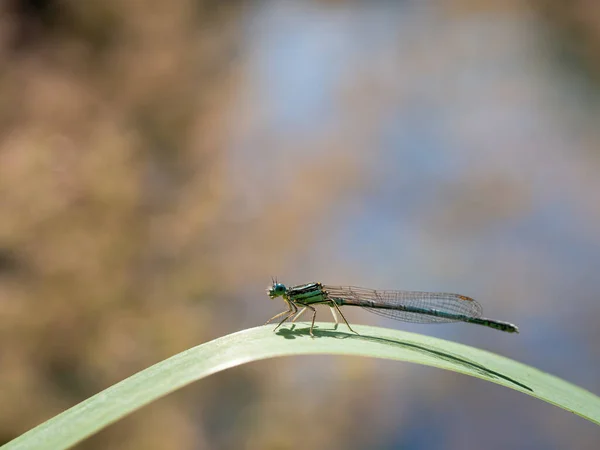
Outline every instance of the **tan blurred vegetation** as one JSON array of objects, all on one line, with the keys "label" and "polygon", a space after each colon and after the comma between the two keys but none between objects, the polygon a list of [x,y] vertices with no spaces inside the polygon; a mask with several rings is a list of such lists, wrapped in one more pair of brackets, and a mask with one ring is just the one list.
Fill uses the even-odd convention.
[{"label": "tan blurred vegetation", "polygon": [[[232,100],[243,85],[242,20],[249,7],[249,2],[208,0],[134,1],[102,0],[12,1],[0,5],[0,316],[0,444],[108,386],[168,356],[235,328],[237,302],[231,297],[244,282],[270,275],[262,272],[264,265],[275,265],[300,242],[294,237],[311,235],[305,225],[333,200],[347,181],[319,176],[343,163],[335,156],[316,167],[298,168],[288,185],[277,185],[277,203],[263,202],[251,220],[240,222],[236,216],[236,198],[228,171],[228,121],[232,112]],[[287,414],[276,393],[265,387],[283,375],[275,373],[269,381],[250,370],[205,381],[202,393],[171,396],[141,411],[81,445],[87,448],[210,448],[215,436],[230,448],[237,448],[239,437],[229,435],[218,420],[239,413],[247,448],[291,448],[290,431],[310,424],[296,421],[282,428],[268,418]],[[590,19],[600,17],[595,2],[577,1],[548,9],[559,21],[570,16],[582,32],[576,34],[596,62],[600,27]],[[334,407],[319,414],[332,416],[329,436],[305,435],[302,442],[307,448],[332,447],[338,442],[337,430],[352,438],[349,419],[334,415]],[[335,408],[354,410],[364,398],[359,395],[337,402]],[[253,410],[234,413],[240,396],[247,396]],[[297,206],[280,215],[268,213],[284,203]],[[456,2],[457,11],[464,13],[472,2]],[[316,409],[314,401],[305,398],[304,411]],[[314,177],[300,188],[293,180]],[[506,198],[506,210],[516,207]],[[498,190],[492,179],[489,190]]]},{"label": "tan blurred vegetation", "polygon": [[[221,268],[213,266],[210,242],[217,228],[226,187],[222,181],[225,116],[234,76],[236,5],[221,9],[212,2],[182,1],[164,2],[76,1],[56,2],[12,2],[3,12],[0,83],[2,140],[0,148],[0,255],[2,262],[0,291],[2,352],[0,378],[1,394],[0,439],[4,441],[142,368],[196,343],[213,334],[201,299],[216,286]],[[193,433],[189,420],[181,420],[181,412],[168,403],[96,439],[98,448],[114,447],[117,442],[124,448],[186,448]]]},{"label": "tan blurred vegetation", "polygon": [[[3,2],[0,48],[0,128],[0,338],[3,343],[0,361],[0,441],[7,441],[27,429],[146,366],[221,333],[227,319],[214,320],[220,305],[206,298],[228,301],[221,283],[228,280],[230,293],[252,273],[242,271],[229,281],[225,274],[237,264],[222,255],[235,256],[235,245],[257,246],[268,236],[277,252],[264,248],[253,257],[268,259],[282,251],[293,224],[278,231],[273,227],[295,217],[245,224],[244,229],[231,225],[230,194],[225,173],[229,99],[237,91],[240,2],[174,0],[169,2],[75,1]],[[103,448],[189,448],[197,441],[198,427],[173,398],[118,425],[84,445]]]},{"label": "tan blurred vegetation", "polygon": [[[116,382],[168,356],[236,328],[239,305],[230,295],[251,277],[267,280],[261,264],[281,258],[303,226],[297,218],[310,219],[300,206],[309,203],[315,216],[337,191],[317,182],[319,172],[338,161],[324,161],[321,169],[305,168],[317,178],[310,187],[278,186],[279,202],[294,201],[301,208],[283,215],[256,214],[254,219],[240,223],[235,211],[237,204],[227,174],[227,148],[231,98],[237,94],[243,74],[239,52],[244,2],[183,0],[135,2],[119,1],[49,1],[4,1],[0,22],[0,128],[0,338],[3,343],[0,359],[0,442],[6,442],[39,423]],[[230,384],[213,380],[214,397],[172,396],[114,426],[81,445],[87,448],[185,448],[210,447],[210,439],[202,436],[205,427],[197,403],[210,412],[227,401]],[[251,393],[258,388],[249,380],[245,388]],[[235,449],[235,435],[225,439]],[[258,448],[264,437],[254,436]],[[301,166],[295,175],[307,176]]]}]

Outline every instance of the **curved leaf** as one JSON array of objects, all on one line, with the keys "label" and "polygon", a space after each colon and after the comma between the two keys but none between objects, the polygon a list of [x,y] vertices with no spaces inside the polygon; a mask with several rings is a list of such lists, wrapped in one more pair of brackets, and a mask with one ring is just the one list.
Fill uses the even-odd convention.
[{"label": "curved leaf", "polygon": [[4,449],[64,449],[74,445],[112,423],[143,406],[192,382],[222,370],[253,361],[282,356],[324,354],[363,356],[405,361],[438,367],[484,379],[525,393],[575,413],[600,425],[600,398],[581,388],[531,367],[498,355],[471,347],[435,338],[391,329],[354,325],[360,335],[330,329],[332,324],[318,324],[322,329],[316,329],[314,339],[308,335],[308,328],[298,325],[290,329],[282,328],[275,334],[271,325],[248,329],[216,339],[183,352],[146,369],[88,399],[44,423],[5,445]]}]

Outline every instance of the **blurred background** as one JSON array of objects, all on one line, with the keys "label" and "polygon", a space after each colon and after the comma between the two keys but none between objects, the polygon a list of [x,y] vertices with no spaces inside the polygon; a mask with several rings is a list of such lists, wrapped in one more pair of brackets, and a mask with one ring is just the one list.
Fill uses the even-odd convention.
[{"label": "blurred background", "polygon": [[[222,335],[258,325],[284,308],[282,301],[271,301],[263,291],[273,276],[290,285],[313,281],[388,289],[455,291],[481,300],[487,316],[519,324],[522,334],[510,335],[466,324],[424,325],[391,322],[360,310],[346,312],[351,322],[395,327],[461,342],[506,355],[600,394],[600,126],[600,2],[591,0],[235,1],[3,0],[0,11],[0,445],[109,386],[169,356]],[[597,449],[600,429],[582,418],[511,390],[462,375],[414,365],[345,357],[299,357],[254,363],[213,376],[150,405],[80,444],[77,448],[152,449],[478,449]]]}]

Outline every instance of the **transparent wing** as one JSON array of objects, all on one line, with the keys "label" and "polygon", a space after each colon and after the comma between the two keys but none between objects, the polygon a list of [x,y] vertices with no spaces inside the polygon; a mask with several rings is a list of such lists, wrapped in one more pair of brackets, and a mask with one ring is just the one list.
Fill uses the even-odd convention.
[{"label": "transparent wing", "polygon": [[482,317],[482,308],[480,304],[471,298],[457,294],[447,293],[408,291],[380,291],[371,289],[349,286],[323,286],[329,297],[342,300],[342,305],[360,306],[370,312],[382,316],[405,322],[425,323],[455,322],[459,319],[440,317],[414,312],[405,311],[404,308],[413,308],[425,310],[434,310],[446,313],[476,318]]}]

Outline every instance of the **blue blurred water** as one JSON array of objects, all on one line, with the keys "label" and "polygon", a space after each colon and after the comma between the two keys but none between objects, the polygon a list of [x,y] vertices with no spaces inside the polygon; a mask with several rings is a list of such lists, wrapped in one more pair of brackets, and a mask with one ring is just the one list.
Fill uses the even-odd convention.
[{"label": "blue blurred water", "polygon": [[[599,317],[600,236],[588,231],[586,205],[594,206],[593,196],[574,207],[572,190],[583,155],[570,148],[570,119],[561,128],[553,89],[560,89],[544,65],[544,55],[536,49],[535,20],[494,16],[446,17],[430,5],[419,8],[412,2],[378,2],[330,8],[308,3],[266,2],[248,25],[248,47],[253,56],[248,87],[269,113],[260,125],[286,142],[329,131],[354,133],[355,128],[344,129],[344,120],[350,117],[341,96],[354,71],[373,72],[370,81],[383,84],[387,89],[374,90],[375,100],[366,95],[364,118],[377,114],[365,133],[372,135],[370,148],[347,148],[341,156],[359,163],[366,181],[363,188],[339,199],[322,218],[320,232],[303,254],[292,255],[290,265],[296,268],[297,283],[314,279],[335,284],[360,284],[378,288],[458,291],[479,298],[490,316],[517,323],[523,332],[516,338],[462,325],[430,326],[379,323],[476,344],[533,365],[598,392],[600,373],[594,330],[583,329]],[[386,448],[445,448],[449,433],[474,433],[474,449],[484,442],[501,449],[477,429],[485,429],[485,416],[466,421],[463,413],[449,416],[447,407],[424,406],[417,400],[410,403],[410,420],[403,423]],[[550,435],[528,433],[529,398],[497,413],[521,448],[557,448]],[[272,149],[271,168],[319,159],[322,155],[309,147],[282,154],[286,149]],[[480,192],[478,183],[490,179],[507,180],[497,189],[516,189],[507,206],[495,203],[497,190]],[[256,151],[251,144],[239,144],[233,154],[234,163],[250,164]],[[578,425],[563,433],[577,435]],[[444,50],[445,37],[454,43]],[[489,30],[494,40],[481,38]],[[384,55],[395,58],[388,67]],[[471,214],[480,221],[470,225]],[[239,189],[253,189],[248,182]]]}]

